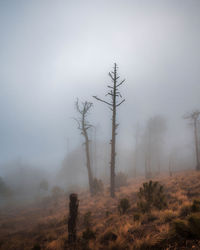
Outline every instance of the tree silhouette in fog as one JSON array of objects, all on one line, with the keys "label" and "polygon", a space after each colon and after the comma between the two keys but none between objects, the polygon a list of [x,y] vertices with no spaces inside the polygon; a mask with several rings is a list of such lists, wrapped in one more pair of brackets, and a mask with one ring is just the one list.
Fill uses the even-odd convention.
[{"label": "tree silhouette in fog", "polygon": [[126,99],[121,99],[119,102],[119,98],[122,98],[121,93],[119,92],[118,88],[124,83],[125,79],[119,82],[119,80],[120,76],[119,76],[117,71],[118,67],[116,63],[114,63],[114,66],[113,71],[109,72],[109,76],[111,79],[112,84],[107,86],[109,90],[107,94],[106,95],[110,96],[111,100],[112,101],[106,101],[97,97],[98,96],[92,96],[96,99],[108,105],[108,106],[112,112],[112,130],[111,149],[111,153],[110,172],[110,191],[111,197],[115,197],[115,159],[116,153],[115,149],[116,139],[116,130],[119,124],[116,123],[116,117],[117,109],[125,100]]},{"label": "tree silhouette in fog", "polygon": [[88,175],[89,185],[90,193],[93,194],[93,175],[91,167],[90,154],[89,144],[88,131],[92,126],[87,120],[87,117],[91,108],[92,108],[93,104],[90,102],[85,101],[80,103],[78,99],[77,100],[75,103],[76,109],[79,114],[80,115],[78,119],[74,119],[76,120],[78,125],[78,128],[81,132],[81,136],[82,134],[85,140],[85,146],[86,160]]},{"label": "tree silhouette in fog", "polygon": [[200,168],[199,151],[199,146],[198,129],[198,124],[200,113],[199,109],[194,111],[184,116],[185,119],[189,119],[191,121],[194,128],[194,139],[195,143],[196,159],[196,170],[198,170],[199,172]]}]

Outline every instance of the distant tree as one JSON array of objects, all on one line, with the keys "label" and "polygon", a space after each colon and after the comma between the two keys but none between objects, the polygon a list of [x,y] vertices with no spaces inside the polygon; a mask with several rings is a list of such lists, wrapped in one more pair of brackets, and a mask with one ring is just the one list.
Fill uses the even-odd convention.
[{"label": "distant tree", "polygon": [[4,198],[8,197],[12,195],[12,191],[11,190],[6,184],[1,176],[0,177],[0,197],[4,197]]},{"label": "distant tree", "polygon": [[48,191],[48,181],[44,179],[40,182],[40,187],[39,185],[40,190]]},{"label": "distant tree", "polygon": [[199,120],[200,112],[199,110],[196,110],[184,116],[184,119],[189,119],[191,121],[194,128],[194,140],[195,144],[196,158],[196,170],[198,171],[200,170],[200,166],[199,151],[199,146],[198,129],[198,124]]},{"label": "distant tree", "polygon": [[118,68],[116,62],[114,65],[114,70],[110,72],[109,71],[109,76],[111,79],[112,85],[110,85],[106,86],[110,89],[107,94],[108,95],[110,96],[111,100],[110,102],[99,98],[96,96],[92,96],[96,99],[108,105],[112,112],[112,131],[111,148],[111,152],[110,173],[111,171],[110,178],[110,191],[111,197],[115,197],[115,159],[116,153],[115,149],[116,137],[116,130],[119,124],[116,123],[116,115],[117,109],[125,100],[126,99],[122,99],[122,100],[118,102],[118,98],[122,98],[121,94],[118,90],[119,87],[124,83],[125,79],[120,82],[118,82],[120,77],[118,74],[117,70]]},{"label": "distant tree", "polygon": [[164,134],[166,130],[166,123],[165,119],[161,116],[155,116],[151,118],[150,118],[147,123],[144,135],[144,139],[145,155],[145,174],[146,178],[151,178],[152,176],[152,170],[153,172],[152,165],[158,166],[157,167],[157,172],[160,173],[161,161],[162,150],[164,141]]},{"label": "distant tree", "polygon": [[139,142],[140,132],[140,128],[139,124],[137,124],[135,134],[135,145],[134,160],[134,174],[133,172],[135,179],[137,176],[137,172],[138,158],[138,154]]},{"label": "distant tree", "polygon": [[87,117],[91,108],[93,104],[90,102],[85,101],[80,104],[78,98],[77,101],[75,103],[76,109],[80,116],[78,119],[74,119],[76,120],[78,125],[78,129],[80,130],[82,135],[84,136],[85,142],[85,149],[87,166],[88,176],[90,193],[93,195],[93,175],[91,167],[90,151],[89,146],[88,129],[89,129],[93,126],[87,121]]}]

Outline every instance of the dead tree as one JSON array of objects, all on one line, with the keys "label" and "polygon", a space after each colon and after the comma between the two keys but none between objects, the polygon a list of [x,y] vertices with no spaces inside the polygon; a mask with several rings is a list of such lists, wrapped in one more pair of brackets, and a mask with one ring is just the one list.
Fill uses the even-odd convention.
[{"label": "dead tree", "polygon": [[73,244],[75,243],[77,238],[76,231],[76,227],[78,212],[78,204],[79,206],[78,198],[77,194],[73,193],[71,194],[70,195],[69,211],[68,226],[68,240],[69,244]]},{"label": "dead tree", "polygon": [[194,111],[189,114],[184,116],[185,119],[189,119],[191,121],[194,128],[194,139],[195,143],[196,159],[196,170],[200,171],[200,166],[199,151],[199,147],[198,130],[198,124],[200,112],[199,110],[195,110],[197,111]]},{"label": "dead tree", "polygon": [[117,108],[126,100],[124,99],[118,101],[118,98],[122,98],[121,94],[118,90],[119,87],[124,83],[125,79],[120,82],[119,81],[120,76],[118,75],[117,70],[118,68],[116,62],[114,65],[114,70],[110,72],[109,71],[109,76],[111,79],[112,85],[110,85],[106,86],[110,89],[106,95],[106,96],[109,95],[111,99],[111,101],[106,101],[97,97],[98,96],[92,96],[96,99],[108,105],[112,112],[112,130],[111,149],[111,153],[110,172],[110,191],[111,197],[115,197],[115,158],[116,154],[115,150],[116,138],[116,130],[119,124],[116,123],[116,114]]},{"label": "dead tree", "polygon": [[89,111],[93,104],[90,102],[85,101],[80,104],[78,98],[75,104],[77,111],[80,115],[80,118],[76,119],[74,120],[76,120],[78,124],[78,128],[81,132],[81,133],[84,137],[85,141],[85,145],[86,161],[87,166],[88,174],[89,185],[90,193],[93,194],[93,175],[91,167],[90,154],[89,146],[88,129],[92,127],[92,126],[87,120],[87,116],[89,112]]}]

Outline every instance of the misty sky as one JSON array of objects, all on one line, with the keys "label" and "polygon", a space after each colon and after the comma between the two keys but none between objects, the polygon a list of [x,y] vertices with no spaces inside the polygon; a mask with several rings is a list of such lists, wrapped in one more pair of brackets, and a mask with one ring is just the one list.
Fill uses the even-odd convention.
[{"label": "misty sky", "polygon": [[124,147],[130,147],[134,145],[134,127],[138,122],[143,125],[148,118],[154,115],[160,114],[166,117],[173,143],[177,140],[184,144],[184,137],[189,129],[186,121],[181,118],[187,112],[200,107],[200,0],[194,0],[129,0],[85,1],[77,0],[0,0],[0,148],[1,155],[0,160],[1,165],[19,157],[33,164],[59,167],[67,151],[67,138],[69,138],[69,148],[72,149],[81,143],[80,134],[72,117],[76,117],[74,105],[76,98],[91,101],[95,104],[90,116],[92,124],[97,125],[97,137],[109,141],[110,121],[110,112],[102,103],[98,103],[91,95],[104,97],[109,80],[108,73],[112,68],[114,62],[118,63],[120,76],[127,79],[121,89],[126,101],[120,108],[118,118],[120,125],[118,138]]}]

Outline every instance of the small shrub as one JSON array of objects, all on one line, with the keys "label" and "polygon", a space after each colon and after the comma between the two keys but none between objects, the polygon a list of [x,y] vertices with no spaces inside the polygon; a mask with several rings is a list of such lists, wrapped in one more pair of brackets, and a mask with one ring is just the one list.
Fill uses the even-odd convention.
[{"label": "small shrub", "polygon": [[104,188],[102,180],[95,178],[94,177],[93,184],[93,194],[95,195],[99,193],[102,193]]},{"label": "small shrub", "polygon": [[140,188],[138,195],[139,201],[137,205],[138,205],[138,207],[143,213],[151,211],[151,210],[153,207],[159,210],[163,209],[167,207],[166,198],[164,192],[164,187],[157,182],[150,181],[146,183],[143,183],[143,187]]},{"label": "small shrub", "polygon": [[174,221],[173,222],[172,227],[172,231],[173,233],[173,229],[176,234],[184,238],[189,239],[200,239],[200,213],[196,214],[196,213],[191,215],[186,219],[188,220],[182,220],[178,219]]},{"label": "small shrub", "polygon": [[139,221],[141,217],[141,215],[139,213],[135,213],[133,216],[133,220],[135,221]]},{"label": "small shrub", "polygon": [[32,250],[41,250],[41,249],[40,245],[36,243],[33,247]]},{"label": "small shrub", "polygon": [[159,218],[155,215],[150,213],[148,214],[146,214],[143,218],[142,222],[141,223],[142,225],[147,224],[154,221],[158,219]]},{"label": "small shrub", "polygon": [[127,175],[126,175],[122,172],[120,172],[116,174],[115,179],[115,187],[118,188],[122,187],[123,186],[127,186],[128,185],[127,180]]},{"label": "small shrub", "polygon": [[200,239],[200,214],[192,214],[188,219],[188,224],[191,234],[196,238]]},{"label": "small shrub", "polygon": [[121,214],[125,214],[128,209],[130,208],[130,204],[128,199],[126,198],[122,198],[124,199],[121,199],[118,205],[118,209],[120,213]]},{"label": "small shrub", "polygon": [[189,215],[191,212],[191,206],[189,205],[185,205],[181,207],[180,211],[180,215],[181,217],[185,217]]},{"label": "small shrub", "polygon": [[194,212],[200,212],[200,200],[196,199],[193,201],[193,203],[191,207],[191,211]]},{"label": "small shrub", "polygon": [[83,239],[88,240],[95,239],[96,237],[94,232],[89,228],[88,228],[83,232],[82,237]]},{"label": "small shrub", "polygon": [[111,231],[106,232],[103,236],[102,236],[100,240],[101,244],[108,244],[109,241],[116,241],[118,236],[114,233]]},{"label": "small shrub", "polygon": [[172,228],[172,232],[176,234],[174,235],[178,235],[184,238],[186,238],[190,237],[190,232],[186,221],[184,220],[177,219],[173,221]]}]

